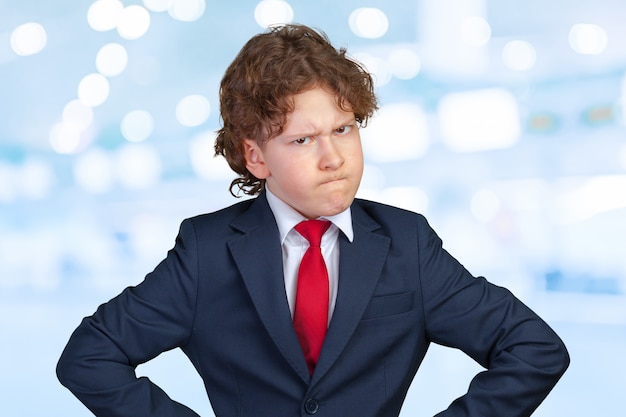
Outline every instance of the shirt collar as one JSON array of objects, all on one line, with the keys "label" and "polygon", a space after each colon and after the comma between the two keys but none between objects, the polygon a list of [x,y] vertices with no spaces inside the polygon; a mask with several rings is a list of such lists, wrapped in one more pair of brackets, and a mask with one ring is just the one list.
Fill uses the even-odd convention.
[{"label": "shirt collar", "polygon": [[[265,190],[268,203],[273,213],[277,223],[282,245],[287,235],[295,226],[306,218],[271,192],[266,185]],[[331,221],[337,228],[343,232],[351,243],[354,237],[350,207],[342,212],[332,216],[322,216],[321,218]]]}]

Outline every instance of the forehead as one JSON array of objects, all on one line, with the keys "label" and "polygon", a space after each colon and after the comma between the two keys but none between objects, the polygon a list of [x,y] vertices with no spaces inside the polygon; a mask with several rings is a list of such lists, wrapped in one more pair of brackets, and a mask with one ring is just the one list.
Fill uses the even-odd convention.
[{"label": "forehead", "polygon": [[292,96],[293,110],[286,116],[286,129],[295,124],[306,123],[341,121],[354,117],[354,113],[348,109],[343,109],[340,105],[340,100],[337,94],[321,87],[317,87]]}]

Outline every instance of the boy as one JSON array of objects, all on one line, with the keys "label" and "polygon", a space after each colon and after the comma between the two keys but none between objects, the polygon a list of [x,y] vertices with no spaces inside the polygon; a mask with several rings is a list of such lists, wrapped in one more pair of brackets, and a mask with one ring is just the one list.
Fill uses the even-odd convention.
[{"label": "boy", "polygon": [[230,186],[257,197],[213,213],[184,220],[173,250],[140,285],[125,290],[83,321],[71,337],[57,367],[59,379],[97,416],[197,416],[191,409],[173,401],[147,378],[135,378],[134,367],[167,350],[180,346],[202,377],[216,417],[289,417],[309,415],[336,417],[398,417],[407,390],[431,342],[459,348],[487,369],[475,377],[466,393],[438,416],[510,417],[531,415],[567,368],[569,357],[559,337],[537,316],[506,290],[472,276],[441,247],[441,242],[421,215],[355,198],[364,166],[359,131],[377,108],[371,77],[363,68],[335,49],[324,35],[301,25],[286,25],[251,38],[227,70],[221,83],[220,101],[223,124],[216,141],[216,154],[224,155],[238,176]]}]

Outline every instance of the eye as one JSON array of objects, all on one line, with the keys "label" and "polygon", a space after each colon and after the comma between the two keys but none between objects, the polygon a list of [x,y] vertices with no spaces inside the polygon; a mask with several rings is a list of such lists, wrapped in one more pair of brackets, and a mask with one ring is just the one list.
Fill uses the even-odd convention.
[{"label": "eye", "polygon": [[345,125],[336,129],[335,132],[340,135],[344,135],[350,132],[353,126],[349,125]]},{"label": "eye", "polygon": [[302,137],[295,140],[293,142],[298,145],[303,145],[308,143],[311,141],[311,137],[307,137]]}]

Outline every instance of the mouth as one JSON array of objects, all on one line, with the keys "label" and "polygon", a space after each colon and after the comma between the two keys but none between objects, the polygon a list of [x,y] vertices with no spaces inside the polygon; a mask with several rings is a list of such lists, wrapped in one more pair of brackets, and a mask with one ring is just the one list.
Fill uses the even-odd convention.
[{"label": "mouth", "polygon": [[342,178],[335,178],[327,180],[322,182],[321,185],[331,184],[337,182],[345,180],[347,178],[340,177]]}]

